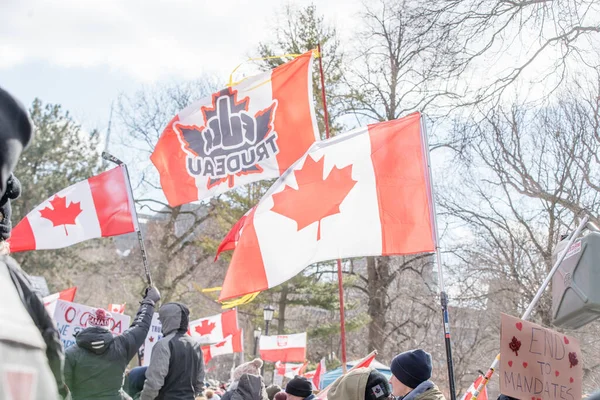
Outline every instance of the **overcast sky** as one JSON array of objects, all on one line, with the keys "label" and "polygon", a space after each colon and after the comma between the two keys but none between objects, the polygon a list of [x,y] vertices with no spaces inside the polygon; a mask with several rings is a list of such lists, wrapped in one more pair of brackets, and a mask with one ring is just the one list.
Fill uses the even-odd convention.
[{"label": "overcast sky", "polygon": [[[205,74],[214,75],[225,84],[230,71],[249,56],[256,56],[257,43],[274,39],[273,27],[285,3],[277,0],[168,0],[0,0],[0,84],[28,105],[36,96],[46,102],[63,104],[88,130],[106,128],[111,102],[121,91],[129,93],[146,84],[197,78]],[[361,8],[360,0],[320,0],[318,4],[318,11],[343,34],[352,26]],[[310,0],[294,0],[292,4],[302,6],[310,4]]]}]

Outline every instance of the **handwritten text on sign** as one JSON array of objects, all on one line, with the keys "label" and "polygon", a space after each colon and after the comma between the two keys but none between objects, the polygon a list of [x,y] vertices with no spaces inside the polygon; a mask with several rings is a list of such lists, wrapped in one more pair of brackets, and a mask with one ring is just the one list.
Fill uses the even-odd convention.
[{"label": "handwritten text on sign", "polygon": [[[71,346],[75,343],[75,334],[88,327],[88,321],[94,308],[88,306],[69,302],[62,300],[57,300],[54,316],[61,340],[65,349]],[[129,328],[130,320],[129,316],[121,314],[112,313],[110,318],[108,327],[114,335],[120,334]]]},{"label": "handwritten text on sign", "polygon": [[500,377],[502,394],[520,399],[533,400],[577,400],[582,398],[582,381],[583,373],[580,347],[578,341],[573,338],[535,324],[510,316],[501,314],[501,370]]}]

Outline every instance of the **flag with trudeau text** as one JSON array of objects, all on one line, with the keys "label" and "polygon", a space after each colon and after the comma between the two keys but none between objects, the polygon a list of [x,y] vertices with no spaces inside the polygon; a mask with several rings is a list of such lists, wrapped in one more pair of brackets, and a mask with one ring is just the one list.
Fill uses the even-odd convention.
[{"label": "flag with trudeau text", "polygon": [[[469,387],[468,391],[464,394],[461,400],[471,400],[471,399],[476,391],[477,387],[480,385],[484,378],[481,374],[478,377],[473,384]],[[487,386],[484,386],[483,390],[480,392],[477,398],[479,400],[488,400],[487,390]]]},{"label": "flag with trudeau text", "polygon": [[56,308],[57,300],[62,300],[70,302],[73,302],[78,287],[72,287],[61,291],[47,296],[43,298],[44,305],[49,315],[53,317]]},{"label": "flag with trudeau text", "polygon": [[302,333],[286,335],[268,336],[260,336],[260,358],[265,361],[288,363],[286,362],[304,362],[306,358],[307,336],[306,332]]},{"label": "flag with trudeau text", "polygon": [[213,358],[220,355],[239,353],[243,352],[243,330],[240,330],[234,334],[229,335],[221,341],[217,343],[210,345],[206,346],[202,346],[202,350],[204,358],[205,364],[209,362]]},{"label": "flag with trudeau text", "polygon": [[278,179],[244,220],[220,296],[220,301],[277,286],[291,278],[313,263],[340,258],[386,255],[404,255],[435,251],[431,195],[425,141],[421,131],[421,115],[417,112],[401,119],[371,125],[316,143],[287,171]]},{"label": "flag with trudeau text", "polygon": [[108,310],[113,313],[116,313],[123,314],[125,310],[125,303],[121,304],[116,304],[112,303],[108,305]]},{"label": "flag with trudeau text", "polygon": [[170,121],[161,136],[150,159],[159,172],[161,185],[169,204],[175,206],[206,198],[226,192],[238,186],[265,179],[277,178],[305,152],[319,137],[313,104],[312,85],[312,52],[308,52],[291,61],[272,70],[245,79],[238,83],[195,102],[183,110]]},{"label": "flag with trudeau text", "polygon": [[102,237],[109,237],[137,231],[137,222],[127,170],[125,166],[118,167],[77,183],[57,193],[42,203],[33,210],[13,229],[10,244],[11,252],[17,252],[30,250],[53,249],[63,248],[87,240]]},{"label": "flag with trudeau text", "polygon": [[317,367],[315,371],[314,375],[312,379],[313,385],[315,389],[319,390],[320,388],[321,383],[323,375],[327,372],[326,367],[325,358],[322,358]]},{"label": "flag with trudeau text", "polygon": [[198,319],[189,323],[188,334],[197,339],[200,344],[212,344],[222,342],[227,336],[237,334],[239,330],[238,326],[237,309],[232,309],[219,314]]}]

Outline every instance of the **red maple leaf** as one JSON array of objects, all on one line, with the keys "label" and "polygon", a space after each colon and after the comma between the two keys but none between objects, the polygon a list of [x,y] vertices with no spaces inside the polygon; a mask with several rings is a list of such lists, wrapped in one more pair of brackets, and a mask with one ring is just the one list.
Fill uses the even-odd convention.
[{"label": "red maple leaf", "polygon": [[211,322],[207,320],[202,320],[202,322],[194,328],[196,332],[202,336],[210,334],[214,329],[216,325],[214,322]]},{"label": "red maple leaf", "polygon": [[225,346],[225,345],[227,341],[223,341],[214,345],[216,346],[214,347],[221,347]]},{"label": "red maple leaf", "polygon": [[339,206],[357,182],[352,179],[352,164],[340,169],[334,166],[327,177],[323,179],[324,156],[318,162],[308,155],[302,169],[294,171],[297,183],[298,189],[287,186],[280,192],[273,195],[274,204],[271,210],[296,221],[298,231],[318,221],[317,240],[320,240],[320,224],[322,219],[340,212]]},{"label": "red maple leaf", "polygon": [[149,339],[150,342],[153,342],[154,341],[154,337],[152,336],[150,336]]},{"label": "red maple leaf", "polygon": [[50,201],[51,209],[49,206],[41,210],[40,213],[41,217],[50,220],[53,224],[54,228],[55,227],[63,224],[67,237],[68,233],[66,227],[67,224],[72,225],[76,225],[76,219],[82,211],[80,204],[80,202],[71,202],[67,207],[66,202],[66,196],[62,197],[57,195]]}]

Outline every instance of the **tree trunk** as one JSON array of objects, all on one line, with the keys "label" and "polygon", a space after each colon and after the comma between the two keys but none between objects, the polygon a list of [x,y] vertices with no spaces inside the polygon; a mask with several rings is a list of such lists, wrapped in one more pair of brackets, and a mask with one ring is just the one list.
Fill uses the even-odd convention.
[{"label": "tree trunk", "polygon": [[382,353],[384,349],[384,344],[386,320],[386,297],[390,273],[389,257],[367,257],[367,270],[368,282],[367,289],[369,293],[368,310],[368,314],[370,318],[369,326],[368,351],[377,350]]},{"label": "tree trunk", "polygon": [[279,335],[285,334],[285,311],[286,311],[288,291],[289,291],[288,285],[286,282],[282,287],[280,294],[279,304],[278,323],[278,329],[277,331]]}]

